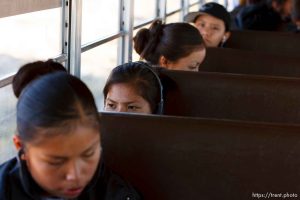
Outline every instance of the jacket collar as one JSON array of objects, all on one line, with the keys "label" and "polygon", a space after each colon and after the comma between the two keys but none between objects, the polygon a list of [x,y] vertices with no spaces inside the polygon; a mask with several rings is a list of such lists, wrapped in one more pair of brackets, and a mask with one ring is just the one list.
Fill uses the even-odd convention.
[{"label": "jacket collar", "polygon": [[31,198],[35,200],[39,200],[41,195],[43,192],[42,188],[39,187],[35,181],[34,181],[29,172],[26,164],[24,160],[21,159],[21,155],[23,154],[22,150],[18,152],[17,161],[18,159],[19,169],[19,176],[22,187],[27,195],[31,197]]},{"label": "jacket collar", "polygon": [[[44,192],[42,188],[34,181],[27,167],[26,162],[21,159],[22,151],[19,151],[17,158],[19,167],[19,175],[21,184],[26,194],[30,196],[32,199],[36,200],[40,200],[41,198],[41,194],[45,193]],[[100,179],[101,180],[104,175],[104,165],[102,159],[99,162],[98,167],[92,179],[89,183],[85,188],[82,194],[87,195],[90,193]]]}]

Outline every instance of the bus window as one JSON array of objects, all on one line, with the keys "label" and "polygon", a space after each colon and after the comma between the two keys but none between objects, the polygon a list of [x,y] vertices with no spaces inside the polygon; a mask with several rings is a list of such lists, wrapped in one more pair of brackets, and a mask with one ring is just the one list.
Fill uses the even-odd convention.
[{"label": "bus window", "polygon": [[166,11],[167,9],[167,14],[180,9],[181,5],[181,1],[179,0],[166,0],[167,2],[167,7]]},{"label": "bus window", "polygon": [[[61,26],[61,8],[55,8],[53,9],[45,10],[8,17],[0,18],[0,25],[1,29],[0,38],[0,57],[2,65],[0,65],[0,72],[5,69],[7,73],[15,73],[19,68],[11,67],[13,68],[7,67],[7,63],[11,63],[10,60],[14,63],[23,64],[30,61],[42,59],[47,59],[58,55],[62,53],[61,40],[62,33]],[[4,74],[0,73],[0,77]]]},{"label": "bus window", "polygon": [[146,0],[148,1],[142,0],[135,0],[134,3],[134,26],[138,25],[148,20],[154,19],[155,17],[155,10],[156,0]]},{"label": "bus window", "polygon": [[15,132],[16,132],[16,102],[17,100],[14,95],[12,89],[11,85],[10,85],[0,88],[0,140],[0,164],[5,161],[13,157],[16,153],[13,147],[12,137]]},{"label": "bus window", "polygon": [[82,53],[81,62],[81,78],[88,86],[92,92],[95,98],[98,110],[103,110],[103,101],[104,103],[102,91],[107,78],[110,73],[111,69],[117,66],[117,59],[118,43],[118,39],[114,40],[109,42],[88,51]]},{"label": "bus window", "polygon": [[117,33],[119,30],[119,12],[120,0],[111,0],[107,1],[103,0],[83,0],[82,3],[82,38],[81,43],[84,44],[98,39],[103,38],[109,35]]}]

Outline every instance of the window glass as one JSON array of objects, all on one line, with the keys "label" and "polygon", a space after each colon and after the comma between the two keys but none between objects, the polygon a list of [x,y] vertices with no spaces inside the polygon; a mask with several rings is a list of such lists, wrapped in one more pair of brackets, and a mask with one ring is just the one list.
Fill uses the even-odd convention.
[{"label": "window glass", "polygon": [[142,0],[135,0],[134,3],[134,24],[135,26],[140,24],[151,19],[154,19],[155,17],[156,12],[155,9],[156,4],[156,0],[146,0],[148,1]]},{"label": "window glass", "polygon": [[102,91],[105,84],[107,78],[110,72],[113,68],[117,66],[118,39],[117,39],[97,47],[83,53],[81,59],[82,60],[81,67],[81,78],[88,86],[93,93],[99,111],[103,109],[103,96]]},{"label": "window glass", "polygon": [[237,0],[228,0],[228,4],[227,9],[228,11],[232,11],[235,7],[239,5],[239,1]]},{"label": "window glass", "polygon": [[194,5],[189,8],[189,12],[194,12],[199,11],[199,5],[197,4],[195,5]]},{"label": "window glass", "polygon": [[13,135],[16,131],[16,102],[17,100],[14,95],[12,91],[12,87],[13,86],[9,85],[2,88],[0,88],[0,142],[0,164],[16,155],[16,150],[15,152],[14,146],[12,142],[12,137]]},{"label": "window glass", "polygon": [[167,14],[178,9],[180,9],[181,5],[181,1],[179,0],[167,0]]},{"label": "window glass", "polygon": [[119,31],[119,14],[120,0],[83,0],[82,3],[82,45],[110,35],[115,34]]},{"label": "window glass", "polygon": [[168,23],[181,22],[180,17],[181,17],[181,13],[179,12],[176,13],[171,15],[166,18],[166,23]]},{"label": "window glass", "polygon": [[61,26],[61,8],[53,8],[55,9],[44,10],[10,17],[0,18],[0,68],[0,80],[11,74],[16,72],[20,65],[30,61],[39,60],[44,60],[58,55],[62,53],[61,40],[62,35]]},{"label": "window glass", "polygon": [[216,2],[224,6],[226,6],[226,0],[219,0],[217,1]]},{"label": "window glass", "polygon": [[218,2],[218,0],[205,0],[204,3],[215,2],[219,3]]},{"label": "window glass", "polygon": [[199,0],[189,0],[190,5],[191,4],[199,2]]}]

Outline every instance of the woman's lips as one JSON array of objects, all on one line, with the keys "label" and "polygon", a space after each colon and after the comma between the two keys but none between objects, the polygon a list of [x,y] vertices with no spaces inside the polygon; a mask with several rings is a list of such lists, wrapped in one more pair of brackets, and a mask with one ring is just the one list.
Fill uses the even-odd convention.
[{"label": "woman's lips", "polygon": [[71,188],[64,191],[65,195],[73,197],[79,196],[78,195],[82,192],[83,188],[81,187],[77,187],[79,188]]}]

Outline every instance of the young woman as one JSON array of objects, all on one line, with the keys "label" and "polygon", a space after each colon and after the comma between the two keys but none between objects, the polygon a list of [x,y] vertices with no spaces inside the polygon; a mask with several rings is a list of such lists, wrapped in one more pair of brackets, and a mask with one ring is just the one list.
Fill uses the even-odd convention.
[{"label": "young woman", "polygon": [[190,23],[194,23],[195,26],[199,31],[202,36],[207,47],[216,47],[223,46],[226,41],[230,36],[230,26],[231,18],[229,12],[223,6],[219,4],[214,2],[210,2],[203,5],[198,12],[192,12],[186,15],[184,19],[185,21]]},{"label": "young woman", "polygon": [[154,70],[154,69],[145,63],[141,62],[134,62],[121,65],[113,69],[107,81],[103,91],[105,101],[104,104],[104,110],[109,111],[125,112],[129,112],[151,114],[162,114],[163,110],[163,91],[162,85],[160,79]]},{"label": "young woman", "polygon": [[198,71],[199,66],[203,61],[205,57],[206,50],[201,36],[195,27],[189,24],[185,23],[179,23],[163,24],[161,20],[154,21],[149,29],[145,28],[138,31],[134,38],[134,48],[141,58],[146,61],[151,65],[155,65],[167,68],[173,70]]},{"label": "young woman", "polygon": [[19,155],[0,166],[0,200],[46,200],[55,199],[60,200],[65,199],[88,200],[104,199],[109,200],[113,199],[117,200],[122,199],[139,199],[139,197],[132,187],[120,178],[106,169],[101,160],[101,139],[99,129],[101,125],[99,121],[99,117],[93,97],[86,85],[79,79],[64,72],[55,72],[40,77],[33,81],[27,86],[22,85],[23,89],[19,98],[17,105],[17,133],[13,140]]}]

